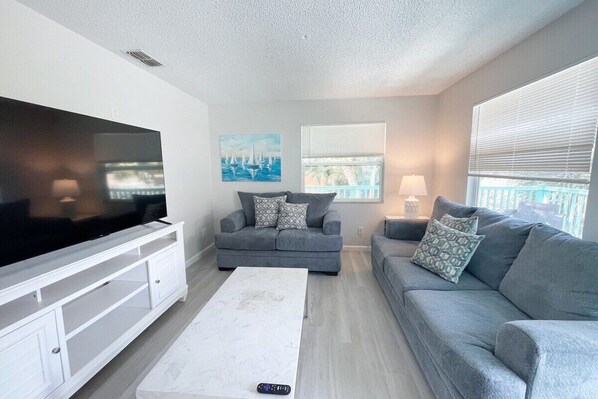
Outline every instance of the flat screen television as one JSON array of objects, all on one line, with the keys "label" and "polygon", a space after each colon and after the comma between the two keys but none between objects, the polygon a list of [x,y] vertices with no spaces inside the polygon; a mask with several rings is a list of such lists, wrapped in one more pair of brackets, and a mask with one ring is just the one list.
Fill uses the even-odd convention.
[{"label": "flat screen television", "polygon": [[167,216],[165,188],[160,132],[10,99],[0,97],[0,267],[139,225],[151,222]]}]

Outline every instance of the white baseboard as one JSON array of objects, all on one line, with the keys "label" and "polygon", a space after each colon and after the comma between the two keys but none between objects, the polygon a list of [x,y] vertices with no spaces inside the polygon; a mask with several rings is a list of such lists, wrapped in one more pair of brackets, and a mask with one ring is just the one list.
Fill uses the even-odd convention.
[{"label": "white baseboard", "polygon": [[367,252],[371,251],[371,247],[366,245],[344,245],[342,249],[344,251],[367,251]]},{"label": "white baseboard", "polygon": [[208,246],[199,252],[188,259],[186,261],[186,268],[187,268],[192,264],[211,253],[211,252],[215,247],[213,243]]}]

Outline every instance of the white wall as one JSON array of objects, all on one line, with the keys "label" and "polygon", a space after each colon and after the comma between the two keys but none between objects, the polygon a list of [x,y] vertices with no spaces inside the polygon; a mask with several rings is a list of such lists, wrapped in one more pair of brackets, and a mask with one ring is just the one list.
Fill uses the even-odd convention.
[{"label": "white wall", "polygon": [[[435,178],[434,193],[444,195],[454,200],[465,202],[466,193],[472,110],[474,104],[542,77],[598,54],[598,0],[588,0],[579,6],[458,82],[439,95],[437,121],[435,161]],[[584,238],[598,240],[598,226],[592,222],[598,220],[598,165],[594,170],[594,183],[591,188],[585,226]]]},{"label": "white wall", "polygon": [[[270,191],[301,191],[300,145],[301,126],[308,124],[327,124],[380,121],[386,122],[387,133],[384,178],[384,203],[352,204],[334,203],[332,207],[341,213],[342,223],[342,233],[345,245],[368,245],[371,234],[382,229],[384,214],[402,214],[404,197],[397,194],[402,176],[409,173],[423,174],[430,188],[433,184],[434,140],[436,97],[430,96],[368,99],[317,101],[301,101],[209,106],[209,115],[212,152],[213,187],[215,200],[215,224],[219,227],[219,219],[230,212],[240,208],[237,191],[261,192]],[[280,133],[282,137],[282,183],[244,183],[222,182],[220,173],[219,136],[225,134],[248,134],[253,133]],[[422,214],[429,213],[433,197],[421,197]],[[357,236],[358,226],[364,226],[364,237]]]},{"label": "white wall", "polygon": [[[11,98],[107,119],[112,119],[112,106],[119,111],[118,121],[161,131],[162,137],[168,208],[170,221],[185,221],[185,237],[186,257],[190,258],[213,241],[213,222],[208,121],[208,110],[205,104],[155,77],[147,72],[13,0],[1,0],[0,8],[0,96]],[[205,226],[207,230],[206,238],[202,238],[201,230]]]}]

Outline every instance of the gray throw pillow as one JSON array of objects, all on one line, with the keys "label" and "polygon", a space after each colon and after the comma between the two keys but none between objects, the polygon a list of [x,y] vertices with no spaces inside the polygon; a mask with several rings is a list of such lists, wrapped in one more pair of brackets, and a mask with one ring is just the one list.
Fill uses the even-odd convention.
[{"label": "gray throw pillow", "polygon": [[474,216],[467,218],[458,218],[454,217],[449,214],[445,214],[439,221],[443,225],[468,234],[476,234],[478,226],[478,217]]},{"label": "gray throw pillow", "polygon": [[446,280],[454,283],[458,283],[459,278],[477,248],[484,237],[471,234],[464,233],[443,225],[436,220],[432,220],[427,231],[411,259],[412,262],[429,270],[435,273]]},{"label": "gray throw pillow", "polygon": [[255,218],[255,228],[276,227],[278,222],[278,218],[281,205],[286,201],[286,195],[281,197],[266,198],[255,196],[254,195]]},{"label": "gray throw pillow", "polygon": [[281,206],[279,215],[278,219],[277,230],[294,229],[307,229],[306,217],[307,213],[308,204],[297,204],[283,203]]},{"label": "gray throw pillow", "polygon": [[243,211],[245,215],[246,223],[247,226],[251,226],[255,225],[255,209],[253,196],[258,196],[264,198],[268,198],[284,196],[287,193],[283,192],[277,192],[257,193],[243,192],[239,191],[238,194]]}]

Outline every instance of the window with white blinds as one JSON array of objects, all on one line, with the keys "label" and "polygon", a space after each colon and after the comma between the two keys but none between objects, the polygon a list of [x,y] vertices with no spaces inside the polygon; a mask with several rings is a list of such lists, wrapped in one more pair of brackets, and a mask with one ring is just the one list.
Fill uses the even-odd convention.
[{"label": "window with white blinds", "polygon": [[468,202],[477,206],[489,208],[502,213],[534,222],[545,223],[579,237],[583,235],[598,125],[598,61],[597,57],[477,105],[473,109],[471,144],[469,164]]},{"label": "window with white blinds", "polygon": [[354,124],[302,126],[301,131],[301,140],[303,179],[303,191],[311,193],[320,193],[337,192],[336,202],[382,202],[383,180],[383,164],[384,160],[386,123],[360,123]]},{"label": "window with white blinds", "polygon": [[306,126],[302,126],[302,158],[327,157],[370,156],[379,156],[384,154],[385,148],[385,137],[386,127],[385,123],[361,123],[357,124],[326,125]]},{"label": "window with white blinds", "polygon": [[473,114],[469,171],[470,176],[503,177],[522,179],[548,179],[566,182],[589,183],[598,124],[598,61],[597,57],[482,103],[474,107]]}]

